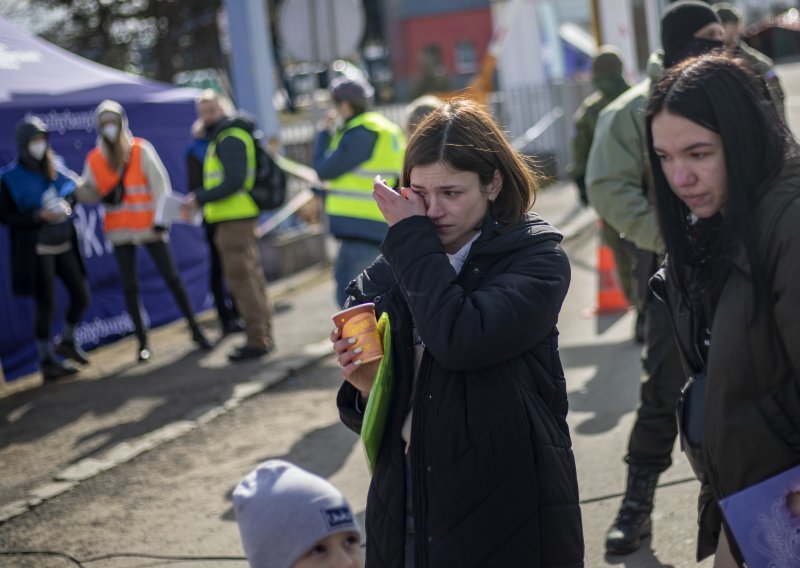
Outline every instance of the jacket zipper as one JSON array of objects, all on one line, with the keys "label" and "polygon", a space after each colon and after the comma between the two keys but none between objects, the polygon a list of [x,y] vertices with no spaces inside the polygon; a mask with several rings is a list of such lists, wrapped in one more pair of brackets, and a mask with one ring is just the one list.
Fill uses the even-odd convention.
[{"label": "jacket zipper", "polygon": [[425,549],[428,539],[423,511],[425,504],[424,494],[422,486],[425,475],[425,465],[423,464],[422,439],[424,420],[424,381],[427,377],[430,365],[430,355],[426,348],[423,355],[416,383],[413,401],[414,413],[412,419],[411,451],[412,491],[412,514],[414,519],[415,563],[415,568],[423,568],[426,564],[426,558]]}]

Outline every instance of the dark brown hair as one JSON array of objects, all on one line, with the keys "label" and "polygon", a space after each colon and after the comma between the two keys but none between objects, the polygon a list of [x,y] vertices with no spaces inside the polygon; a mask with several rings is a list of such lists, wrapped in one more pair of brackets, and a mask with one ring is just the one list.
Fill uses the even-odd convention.
[{"label": "dark brown hair", "polygon": [[498,171],[503,179],[502,189],[494,202],[490,203],[490,215],[505,229],[515,226],[533,205],[539,187],[527,159],[513,148],[493,119],[478,103],[469,99],[460,99],[448,102],[430,113],[418,126],[410,140],[406,151],[401,180],[401,186],[409,187],[411,170],[415,167],[441,162],[458,171],[469,171],[477,174],[482,185],[489,185]]}]

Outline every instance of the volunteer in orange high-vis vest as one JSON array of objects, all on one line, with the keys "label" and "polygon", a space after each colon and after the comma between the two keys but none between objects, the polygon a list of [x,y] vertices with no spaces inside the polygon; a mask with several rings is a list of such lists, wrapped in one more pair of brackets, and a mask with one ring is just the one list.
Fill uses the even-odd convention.
[{"label": "volunteer in orange high-vis vest", "polygon": [[160,197],[171,193],[170,181],[164,166],[151,143],[146,140],[133,137],[128,127],[127,116],[122,106],[115,101],[105,100],[96,108],[96,127],[99,135],[96,147],[88,153],[84,167],[82,182],[76,191],[77,199],[86,202],[101,202],[105,210],[104,227],[105,236],[113,245],[123,284],[125,301],[139,341],[138,362],[147,361],[151,355],[141,310],[136,259],[138,245],[144,245],[162,277],[170,288],[176,303],[189,324],[195,344],[202,349],[210,349],[211,345],[197,323],[193,310],[169,248],[167,227],[156,225],[155,212]]}]

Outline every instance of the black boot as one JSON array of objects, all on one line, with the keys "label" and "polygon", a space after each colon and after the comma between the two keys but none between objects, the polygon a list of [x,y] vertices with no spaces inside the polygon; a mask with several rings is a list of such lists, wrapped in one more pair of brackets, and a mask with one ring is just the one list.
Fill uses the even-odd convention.
[{"label": "black boot", "polygon": [[60,356],[66,358],[71,359],[81,364],[85,365],[89,364],[88,354],[74,341],[69,341],[63,340],[57,344],[54,349],[55,353]]},{"label": "black boot", "polygon": [[650,514],[653,508],[655,491],[660,473],[652,469],[630,465],[628,471],[627,486],[622,505],[614,522],[607,532],[605,545],[607,553],[622,555],[631,553],[639,548],[642,540],[651,534],[652,526]]},{"label": "black boot", "polygon": [[40,362],[40,369],[42,373],[44,381],[48,382],[71,376],[79,372],[77,368],[70,366],[52,358],[46,358]]}]

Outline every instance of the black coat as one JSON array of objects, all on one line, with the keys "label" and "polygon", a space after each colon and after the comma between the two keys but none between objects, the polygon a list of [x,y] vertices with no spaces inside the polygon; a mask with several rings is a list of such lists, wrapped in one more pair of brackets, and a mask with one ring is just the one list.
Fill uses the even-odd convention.
[{"label": "black coat", "polygon": [[[701,489],[698,506],[698,561],[715,552],[723,518],[718,501],[800,464],[800,320],[797,316],[800,303],[800,240],[797,229],[800,224],[800,163],[790,163],[783,174],[752,211],[760,257],[759,262],[768,289],[754,318],[752,268],[742,245],[736,246],[724,259],[729,267],[714,314],[708,351],[703,446],[699,456]],[[678,342],[683,345],[684,365],[688,374],[696,372],[703,367],[691,347],[698,342],[696,333],[698,316],[683,299],[667,271],[662,271],[651,280],[652,289],[669,302]],[[687,280],[693,280],[697,277],[689,270]]]},{"label": "black coat", "polygon": [[[508,232],[501,232],[489,216],[459,275],[454,273],[429,219],[418,215],[391,226],[382,247],[383,255],[350,285],[351,304],[373,301],[378,312],[389,311],[396,364],[392,408],[368,496],[366,526],[368,567],[402,567],[404,560],[406,476],[401,428],[412,396],[413,358],[412,329],[415,325],[426,347],[414,392],[411,452],[411,478],[416,544],[415,565],[420,568],[583,566],[583,541],[576,472],[566,420],[567,406],[566,387],[557,347],[557,318],[569,284],[571,267],[559,244],[562,236],[534,214]],[[355,409],[356,390],[345,381],[336,400],[344,424],[359,433],[362,417]]]},{"label": "black coat", "polygon": [[[15,295],[24,296],[31,296],[35,293],[36,271],[36,246],[39,240],[39,230],[43,222],[38,215],[38,210],[24,211],[19,210],[4,180],[0,185],[0,223],[6,224],[9,228],[10,256],[12,283],[12,289]],[[72,245],[81,260],[81,266],[85,276],[86,270],[80,250],[76,231],[72,228]]]}]

